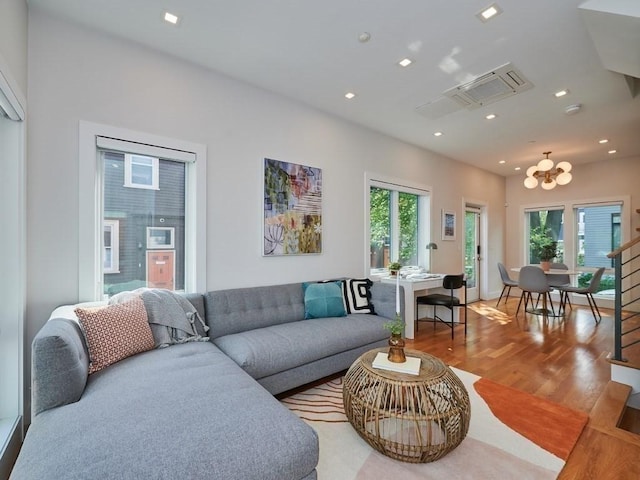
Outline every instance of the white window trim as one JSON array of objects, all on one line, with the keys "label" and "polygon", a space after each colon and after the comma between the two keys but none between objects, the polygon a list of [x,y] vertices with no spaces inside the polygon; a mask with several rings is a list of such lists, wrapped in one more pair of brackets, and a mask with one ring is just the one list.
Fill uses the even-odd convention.
[{"label": "white window trim", "polygon": [[[116,273],[120,273],[119,268],[119,220],[103,220],[103,231],[105,227],[111,227],[111,267],[107,269],[103,267],[103,273],[108,274]],[[104,256],[103,258],[103,265],[104,263]],[[104,253],[104,246],[103,251]]]},{"label": "white window trim", "polygon": [[91,301],[101,299],[103,294],[102,263],[102,213],[101,208],[102,188],[98,181],[97,173],[100,166],[97,142],[98,137],[111,139],[115,142],[128,142],[171,149],[189,155],[195,159],[195,163],[189,164],[186,172],[188,186],[186,195],[185,256],[185,292],[206,292],[206,175],[207,153],[205,145],[84,121],[79,121],[79,249],[78,294],[79,301]]},{"label": "white window trim", "polygon": [[136,163],[133,157],[142,157],[142,155],[138,155],[127,153],[126,152],[125,157],[124,187],[133,188],[155,190],[159,190],[159,159],[156,157],[145,157],[151,159],[152,179],[151,185],[137,183],[133,181],[133,167]]},{"label": "white window trim", "polygon": [[[426,246],[433,239],[433,231],[431,228],[431,209],[433,204],[432,191],[432,187],[414,182],[369,172],[365,172],[365,178],[364,195],[365,199],[364,252],[364,271],[366,276],[371,276],[370,259],[370,190],[371,186],[406,192],[420,196],[419,204],[418,208],[420,217],[418,224],[418,264],[425,266],[428,264],[428,251],[420,247],[421,241]],[[397,225],[391,227],[397,229]],[[429,197],[426,201],[424,197]]]},{"label": "white window trim", "polygon": [[[175,227],[146,227],[147,239],[147,243],[146,247],[148,250],[159,249],[164,250],[171,249],[175,248]],[[170,233],[170,242],[161,244],[159,243],[155,243],[154,238],[153,231],[162,231]]]}]

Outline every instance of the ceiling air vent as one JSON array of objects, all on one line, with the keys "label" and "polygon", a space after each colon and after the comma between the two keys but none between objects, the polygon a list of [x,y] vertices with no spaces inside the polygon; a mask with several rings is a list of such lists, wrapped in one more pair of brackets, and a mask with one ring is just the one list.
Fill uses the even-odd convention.
[{"label": "ceiling air vent", "polygon": [[471,81],[452,88],[444,92],[443,95],[455,101],[462,106],[470,110],[495,102],[529,89],[534,85],[521,74],[510,62],[498,68],[478,77]]}]

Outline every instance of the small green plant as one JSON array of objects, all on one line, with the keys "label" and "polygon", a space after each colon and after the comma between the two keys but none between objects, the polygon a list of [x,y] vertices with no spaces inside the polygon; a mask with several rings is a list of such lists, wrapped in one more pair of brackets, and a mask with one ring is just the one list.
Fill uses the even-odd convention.
[{"label": "small green plant", "polygon": [[557,242],[546,236],[547,242],[540,244],[539,257],[541,261],[549,261],[558,256]]},{"label": "small green plant", "polygon": [[387,322],[382,326],[389,331],[393,335],[401,335],[404,331],[405,324],[400,315],[396,314],[395,319]]},{"label": "small green plant", "polygon": [[559,255],[558,248],[558,242],[552,238],[548,232],[545,234],[532,230],[530,237],[531,247],[531,252],[534,260],[537,259],[540,261],[549,261],[558,256]]},{"label": "small green plant", "polygon": [[387,267],[389,271],[398,271],[401,269],[402,265],[397,261],[389,263]]}]

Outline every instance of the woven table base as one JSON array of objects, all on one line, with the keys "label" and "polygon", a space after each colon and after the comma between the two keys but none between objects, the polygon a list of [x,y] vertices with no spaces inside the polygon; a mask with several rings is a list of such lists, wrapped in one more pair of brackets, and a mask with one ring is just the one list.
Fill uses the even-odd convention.
[{"label": "woven table base", "polygon": [[372,368],[372,362],[378,352],[386,349],[368,351],[355,361],[346,374],[343,386],[343,398],[346,415],[351,424],[362,438],[378,451],[392,458],[406,462],[423,463],[434,461],[444,456],[460,444],[468,432],[470,416],[470,403],[467,391],[459,378],[439,359],[423,352],[407,350],[405,355],[421,358],[420,375],[411,375]]}]

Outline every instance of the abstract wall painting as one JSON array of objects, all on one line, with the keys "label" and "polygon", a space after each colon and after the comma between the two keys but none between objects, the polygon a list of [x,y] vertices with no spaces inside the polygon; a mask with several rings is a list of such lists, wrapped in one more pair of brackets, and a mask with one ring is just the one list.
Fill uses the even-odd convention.
[{"label": "abstract wall painting", "polygon": [[320,254],[322,250],[322,169],[265,158],[264,163],[264,212],[263,235],[263,256],[271,256]]}]

